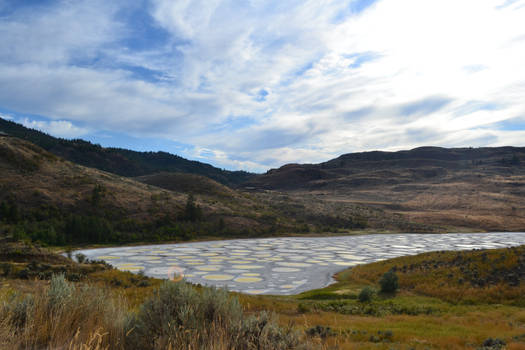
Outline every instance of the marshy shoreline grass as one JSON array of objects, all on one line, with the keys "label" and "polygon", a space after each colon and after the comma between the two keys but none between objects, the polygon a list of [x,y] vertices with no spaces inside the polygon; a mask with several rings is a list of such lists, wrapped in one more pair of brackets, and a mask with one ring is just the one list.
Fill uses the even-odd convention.
[{"label": "marshy shoreline grass", "polygon": [[[325,288],[291,296],[258,296],[225,292],[204,287],[168,282],[120,271],[103,264],[78,264],[48,251],[21,242],[10,247],[19,257],[3,253],[0,272],[0,348],[57,348],[84,349],[187,348],[190,341],[192,348],[215,349],[276,349],[280,348],[359,349],[477,349],[495,339],[505,343],[507,349],[525,349],[525,246],[501,249],[426,253],[383,261],[347,269],[336,275],[337,282]],[[62,312],[62,318],[53,318],[41,310],[49,310],[58,282],[62,290],[74,290],[73,297],[63,304],[65,308],[77,305],[74,312]],[[211,317],[184,318],[176,313],[189,308],[183,302],[171,307],[169,302],[181,294],[194,305],[201,305],[200,310],[214,310]],[[144,324],[170,325],[165,333],[153,335],[157,342],[140,345],[135,337],[149,339],[153,337],[137,331],[140,318]],[[396,293],[380,293],[379,279],[388,271],[393,271],[399,279],[399,287]],[[157,320],[146,317],[145,304],[153,311],[152,316],[172,307],[167,319]],[[373,291],[368,301],[359,301],[360,293],[365,287]],[[248,338],[250,333],[251,345],[239,344],[240,339]],[[53,329],[52,324],[60,324],[61,333]],[[19,316],[13,329],[14,314]],[[169,327],[176,322],[178,330]],[[232,317],[237,321],[225,324]],[[496,341],[493,350],[502,344]],[[103,316],[108,309],[111,317]],[[162,299],[163,293],[172,297]],[[221,315],[218,320],[212,315]],[[183,334],[192,334],[184,339]],[[26,317],[32,311],[34,316]]]}]

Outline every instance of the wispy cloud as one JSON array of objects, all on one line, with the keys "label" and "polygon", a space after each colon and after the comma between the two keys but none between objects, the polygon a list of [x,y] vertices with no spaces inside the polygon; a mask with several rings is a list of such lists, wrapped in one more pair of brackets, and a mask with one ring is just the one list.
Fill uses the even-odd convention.
[{"label": "wispy cloud", "polygon": [[75,137],[89,131],[112,131],[136,137],[162,138],[191,146],[185,154],[223,167],[262,170],[289,162],[317,162],[348,152],[375,149],[400,149],[424,145],[465,146],[513,144],[524,145],[525,135],[520,125],[510,128],[500,127],[508,120],[525,115],[525,72],[522,68],[525,56],[524,0],[456,1],[381,0],[325,1],[303,1],[143,0],[135,2],[91,0],[69,1],[50,0],[39,2],[0,1],[0,107],[21,115],[34,114],[48,119],[47,123],[33,125],[61,136]]}]

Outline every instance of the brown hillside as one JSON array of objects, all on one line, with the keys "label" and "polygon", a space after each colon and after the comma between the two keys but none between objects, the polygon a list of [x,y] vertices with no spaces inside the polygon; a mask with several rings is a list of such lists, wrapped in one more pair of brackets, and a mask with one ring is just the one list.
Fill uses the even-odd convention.
[{"label": "brown hillside", "polygon": [[162,212],[179,211],[183,207],[186,196],[180,193],[173,193],[156,188],[122,177],[109,173],[77,165],[59,158],[35,145],[17,138],[0,138],[0,201],[8,199],[15,200],[17,204],[25,208],[30,208],[42,206],[52,206],[72,212],[81,212],[91,206],[93,191],[96,185],[103,189],[102,197],[97,206],[119,211],[124,215],[137,218],[145,218],[151,210],[156,208],[156,204],[152,200],[155,196],[165,198]]},{"label": "brown hillside", "polygon": [[182,173],[176,173],[164,172],[155,174],[142,176],[134,178],[134,180],[147,184],[177,192],[189,193],[206,195],[227,196],[235,197],[235,191],[211,179],[204,176],[194,174]]},{"label": "brown hillside", "polygon": [[259,189],[285,191],[296,198],[315,195],[318,201],[373,206],[391,213],[404,215],[408,220],[424,224],[445,226],[451,229],[488,230],[525,230],[525,148],[506,147],[494,148],[469,148],[449,149],[434,147],[422,147],[410,151],[390,152],[371,152],[347,154],[321,164],[293,164],[274,169],[253,179],[245,185]]},{"label": "brown hillside", "polygon": [[[13,137],[2,137],[0,143],[0,233],[13,233],[21,229],[33,239],[41,239],[48,242],[62,242],[59,236],[63,233],[71,240],[79,236],[71,235],[70,226],[81,233],[91,242],[106,241],[186,239],[207,236],[221,237],[334,231],[342,229],[381,228],[400,230],[408,225],[405,220],[383,214],[380,210],[352,205],[336,206],[324,205],[318,207],[275,192],[255,193],[246,193],[228,188],[210,179],[197,175],[174,173],[161,173],[132,179],[75,164],[58,157],[29,142]],[[193,194],[201,213],[189,218],[187,202],[189,194]],[[90,237],[91,227],[103,233]],[[70,215],[80,216],[84,219],[73,220]],[[16,215],[9,209],[16,206],[18,211]],[[435,230],[430,227],[425,227],[421,230]]]}]

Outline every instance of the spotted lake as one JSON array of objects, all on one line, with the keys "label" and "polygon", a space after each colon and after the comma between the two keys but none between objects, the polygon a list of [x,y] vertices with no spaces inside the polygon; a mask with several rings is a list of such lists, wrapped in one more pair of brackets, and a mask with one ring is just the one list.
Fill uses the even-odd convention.
[{"label": "spotted lake", "polygon": [[434,234],[387,234],[309,238],[301,237],[228,240],[220,241],[123,247],[83,250],[79,251],[91,259],[104,260],[119,269],[135,272],[142,271],[148,276],[173,279],[182,276],[189,282],[217,286],[226,286],[229,290],[255,294],[296,294],[304,291],[323,287],[333,282],[332,277],[334,273],[351,266],[407,255],[440,250],[465,250],[485,248],[500,248],[525,244],[525,232],[508,233]]}]

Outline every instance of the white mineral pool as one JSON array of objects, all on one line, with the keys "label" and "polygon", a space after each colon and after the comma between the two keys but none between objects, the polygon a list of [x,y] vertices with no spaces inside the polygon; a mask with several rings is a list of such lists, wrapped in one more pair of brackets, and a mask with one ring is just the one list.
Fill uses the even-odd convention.
[{"label": "white mineral pool", "polygon": [[305,238],[301,237],[249,239],[188,243],[106,248],[77,251],[86,255],[89,259],[104,260],[119,269],[135,272],[143,271],[147,276],[170,279],[183,277],[192,283],[222,287],[226,287],[230,290],[253,294],[295,294],[308,290],[321,288],[333,282],[333,274],[348,267],[401,256],[441,250],[463,250],[501,248],[521,245],[525,244],[525,232],[494,232],[496,233],[444,234],[384,234],[349,236]]}]

